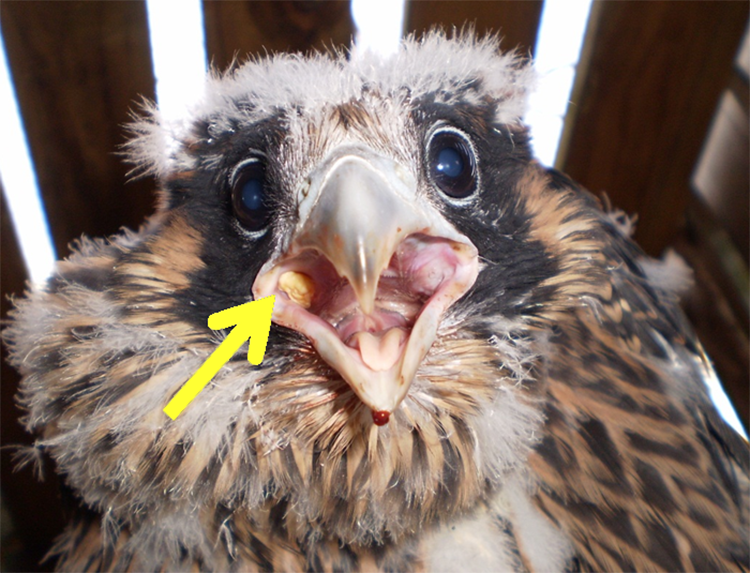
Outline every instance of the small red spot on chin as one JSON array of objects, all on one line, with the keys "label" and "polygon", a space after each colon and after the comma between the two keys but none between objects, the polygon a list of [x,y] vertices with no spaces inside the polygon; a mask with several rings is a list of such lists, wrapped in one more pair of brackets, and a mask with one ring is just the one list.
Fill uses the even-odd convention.
[{"label": "small red spot on chin", "polygon": [[372,411],[372,416],[374,424],[378,426],[383,426],[389,422],[390,413],[387,411]]}]

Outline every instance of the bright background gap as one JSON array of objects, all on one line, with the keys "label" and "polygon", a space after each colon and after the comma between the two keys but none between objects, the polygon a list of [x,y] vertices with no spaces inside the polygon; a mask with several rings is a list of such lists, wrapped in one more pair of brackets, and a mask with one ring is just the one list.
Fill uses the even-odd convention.
[{"label": "bright background gap", "polygon": [[535,155],[544,165],[554,166],[577,67],[590,14],[592,0],[545,0],[540,21],[534,60],[538,78],[537,88],[530,98],[528,111],[523,120],[531,127],[532,145]]},{"label": "bright background gap", "polygon": [[157,100],[161,118],[169,122],[175,122],[184,117],[189,108],[203,95],[207,64],[202,4],[200,0],[182,0],[178,3],[168,0],[146,0],[148,23]]},{"label": "bright background gap", "polygon": [[384,55],[389,55],[396,52],[402,37],[405,7],[405,0],[381,0],[377,2],[370,0],[351,0],[350,6],[353,20],[357,31],[354,48],[358,52],[370,51]]},{"label": "bright background gap", "polygon": [[722,417],[733,429],[747,440],[748,436],[730,399],[726,393],[720,381],[713,368],[710,367],[705,369],[704,380],[708,388],[709,396]]},{"label": "bright background gap", "polygon": [[11,77],[5,50],[5,44],[0,30],[0,123],[3,127],[0,139],[0,178],[8,206],[15,233],[30,280],[34,283],[41,284],[49,277],[54,267],[56,256],[30,152]]}]

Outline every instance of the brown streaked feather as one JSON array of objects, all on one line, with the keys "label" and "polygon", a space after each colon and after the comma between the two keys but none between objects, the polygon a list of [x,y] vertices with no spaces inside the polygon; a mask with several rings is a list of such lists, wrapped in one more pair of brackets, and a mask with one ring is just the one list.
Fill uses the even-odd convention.
[{"label": "brown streaked feather", "polygon": [[[543,202],[546,185],[532,179],[526,183],[540,226],[539,236],[562,258],[564,272],[554,279],[560,303],[538,317],[541,324],[554,322],[557,332],[546,358],[547,385],[545,436],[529,460],[541,482],[536,502],[549,519],[569,535],[583,567],[592,570],[624,570],[699,571],[748,569],[747,525],[750,488],[747,467],[735,460],[748,458],[747,444],[734,438],[735,452],[721,446],[700,414],[708,395],[700,383],[684,385],[691,376],[697,379],[700,356],[692,355],[684,325],[664,303],[670,304],[666,295],[657,300],[644,278],[623,269],[622,254],[633,257],[639,253],[625,238],[607,236],[596,221],[575,225],[563,222],[567,212],[577,212],[576,199],[566,206],[564,193],[554,202]],[[654,348],[668,339],[674,354],[654,352]]]}]

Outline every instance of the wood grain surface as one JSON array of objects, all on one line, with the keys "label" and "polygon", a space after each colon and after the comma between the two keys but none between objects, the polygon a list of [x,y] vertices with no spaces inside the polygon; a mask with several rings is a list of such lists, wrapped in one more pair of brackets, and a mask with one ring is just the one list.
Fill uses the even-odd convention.
[{"label": "wood grain surface", "polygon": [[418,1],[407,3],[406,32],[420,34],[433,27],[440,26],[449,30],[454,27],[460,28],[466,24],[472,24],[478,34],[498,33],[502,39],[501,46],[503,50],[518,49],[521,54],[528,55],[532,54],[536,43],[537,32],[543,4],[542,0],[512,1],[491,1],[463,0],[459,2],[439,1]]},{"label": "wood grain surface", "polygon": [[306,52],[312,49],[323,50],[347,47],[355,33],[348,2],[326,0],[317,2],[295,1],[258,1],[248,2],[204,0],[203,4],[208,56],[212,66],[219,70],[224,70],[234,61],[242,62],[250,56],[255,56],[276,52]]},{"label": "wood grain surface", "polygon": [[657,256],[675,239],[682,225],[690,191],[690,179],[717,103],[732,73],[732,63],[747,23],[749,6],[746,2],[680,1],[651,1],[647,2],[603,2],[597,4],[596,25],[587,41],[588,53],[585,73],[580,75],[571,99],[574,121],[570,122],[561,165],[563,171],[595,193],[606,192],[614,205],[639,217],[636,239],[648,253]]},{"label": "wood grain surface", "polygon": [[116,154],[125,137],[123,127],[140,97],[155,97],[145,6],[144,2],[30,2],[12,1],[0,3],[0,21],[12,75],[53,238],[59,255],[67,255],[69,242],[84,233],[95,237],[115,233],[122,226],[137,227],[153,209],[153,182],[146,180],[127,183],[128,168]]}]

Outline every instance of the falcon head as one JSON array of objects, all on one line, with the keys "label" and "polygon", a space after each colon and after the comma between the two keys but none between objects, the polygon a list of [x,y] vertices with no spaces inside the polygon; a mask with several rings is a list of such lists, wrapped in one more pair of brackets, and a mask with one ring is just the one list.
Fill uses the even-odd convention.
[{"label": "falcon head", "polygon": [[[182,123],[163,122],[154,108],[133,126],[127,155],[141,173],[156,175],[161,187],[159,210],[141,230],[98,241],[83,240],[47,286],[20,303],[9,337],[15,363],[25,375],[21,396],[29,429],[42,433],[36,445],[49,452],[85,504],[103,514],[107,528],[128,532],[127,548],[150,547],[148,566],[189,557],[222,569],[212,545],[220,538],[232,556],[234,538],[252,530],[252,539],[282,538],[301,547],[324,538],[346,544],[381,544],[402,540],[455,519],[490,501],[499,485],[529,478],[528,457],[541,440],[544,419],[557,420],[543,402],[550,372],[562,380],[582,364],[566,356],[586,353],[593,340],[638,339],[644,321],[607,321],[605,313],[626,290],[611,275],[637,253],[594,199],[563,176],[543,168],[531,157],[528,133],[520,119],[533,75],[516,55],[499,55],[496,40],[433,33],[418,41],[411,38],[392,58],[277,55],[210,78],[203,99]],[[162,409],[221,342],[224,334],[207,328],[208,315],[270,294],[276,299],[265,359],[254,367],[240,350],[174,421]],[[632,292],[646,293],[645,278],[633,264]],[[639,348],[656,348],[663,342],[643,334]],[[646,294],[628,308],[645,309]]]}]

